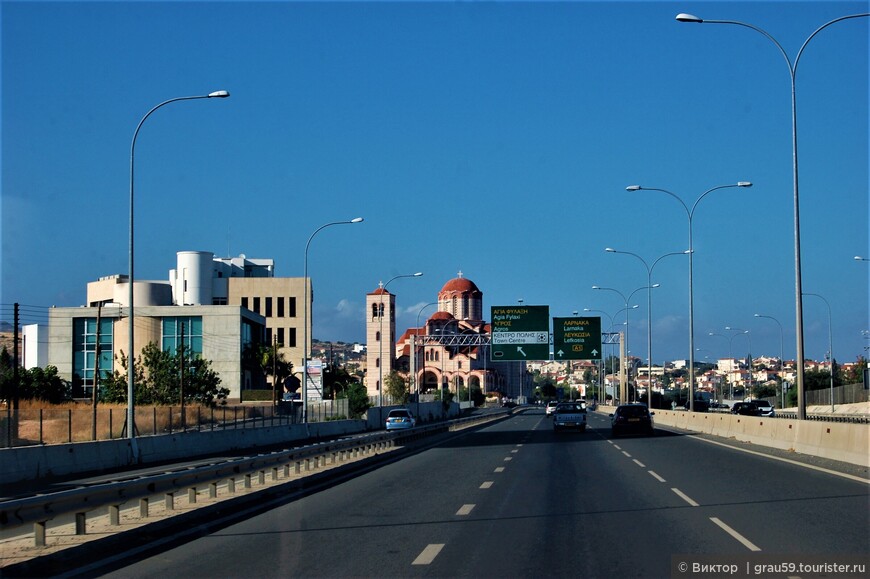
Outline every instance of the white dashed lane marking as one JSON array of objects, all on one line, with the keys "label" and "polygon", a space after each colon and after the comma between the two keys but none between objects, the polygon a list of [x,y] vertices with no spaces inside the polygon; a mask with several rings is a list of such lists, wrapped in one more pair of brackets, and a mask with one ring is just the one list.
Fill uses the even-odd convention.
[{"label": "white dashed lane marking", "polygon": [[760,551],[762,550],[736,531],[716,517],[711,517],[710,520],[742,544],[752,551]]},{"label": "white dashed lane marking", "polygon": [[492,487],[494,483],[492,482],[494,481],[485,481],[487,482],[483,482],[479,488],[482,489],[488,489]]},{"label": "white dashed lane marking", "polygon": [[648,473],[655,478],[660,482],[666,482],[666,480],[655,472],[651,470],[648,470]]},{"label": "white dashed lane marking", "polygon": [[639,467],[644,468],[645,468],[645,465],[636,459],[633,459],[633,462],[637,464]]},{"label": "white dashed lane marking", "polygon": [[505,468],[503,467],[496,467],[494,470],[495,473],[499,473],[504,472]]},{"label": "white dashed lane marking", "polygon": [[457,516],[465,516],[469,515],[476,505],[473,504],[464,504],[456,513]]},{"label": "white dashed lane marking", "polygon": [[699,504],[678,489],[673,487],[671,490],[690,505],[694,507],[700,506]]},{"label": "white dashed lane marking", "polygon": [[431,564],[443,548],[445,544],[430,544],[421,552],[413,562],[412,565],[427,565]]}]

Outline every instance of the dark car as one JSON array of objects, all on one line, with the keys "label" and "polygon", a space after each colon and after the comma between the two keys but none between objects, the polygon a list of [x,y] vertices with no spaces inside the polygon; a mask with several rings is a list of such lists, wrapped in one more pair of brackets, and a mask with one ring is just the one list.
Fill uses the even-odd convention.
[{"label": "dark car", "polygon": [[[706,400],[702,399],[694,399],[693,406],[693,410],[696,412],[706,412],[710,409],[710,404]],[[686,410],[689,410],[689,402],[687,401],[684,406]]]},{"label": "dark car", "polygon": [[731,409],[731,413],[733,414],[749,416],[761,416],[762,412],[761,410],[755,402],[736,402]]},{"label": "dark car", "polygon": [[617,407],[612,415],[610,413],[611,423],[611,435],[614,437],[624,434],[645,434],[650,436],[654,435],[654,425],[653,414],[645,404],[625,404]]}]

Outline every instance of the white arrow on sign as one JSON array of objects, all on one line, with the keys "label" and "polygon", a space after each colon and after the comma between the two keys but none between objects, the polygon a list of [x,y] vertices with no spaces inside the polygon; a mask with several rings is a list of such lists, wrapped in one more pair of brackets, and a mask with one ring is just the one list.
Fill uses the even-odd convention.
[{"label": "white arrow on sign", "polygon": [[596,349],[593,349],[591,352],[593,356],[597,356],[598,352]]},{"label": "white arrow on sign", "polygon": [[558,354],[560,358],[563,357],[564,353],[564,351],[560,350],[556,353]]},{"label": "white arrow on sign", "polygon": [[518,346],[517,349],[517,350],[523,357],[527,357],[526,353],[523,351],[522,347]]}]

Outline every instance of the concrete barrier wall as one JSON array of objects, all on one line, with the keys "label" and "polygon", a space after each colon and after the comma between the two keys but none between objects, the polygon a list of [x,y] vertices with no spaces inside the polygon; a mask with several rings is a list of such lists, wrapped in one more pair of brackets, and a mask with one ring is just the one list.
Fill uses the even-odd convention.
[{"label": "concrete barrier wall", "polygon": [[671,426],[691,431],[704,433],[774,448],[782,449],[863,466],[870,466],[870,425],[864,424],[743,416],[721,413],[698,413],[654,410],[656,425]]},{"label": "concrete barrier wall", "polygon": [[[295,442],[309,438],[328,438],[367,431],[367,423],[361,419],[310,423],[306,425],[285,425],[272,427],[242,428],[168,435],[139,437],[136,441],[140,457],[139,464],[146,465],[274,445]],[[129,439],[25,447],[0,450],[0,485],[20,483],[40,478],[62,477],[82,473],[92,473],[117,469],[132,464],[132,451]]]},{"label": "concrete barrier wall", "polygon": [[[187,459],[304,440],[311,438],[325,439],[384,428],[384,420],[389,410],[397,407],[375,407],[368,410],[365,420],[341,420],[289,425],[267,427],[224,429],[212,431],[190,432],[169,435],[137,437],[136,442],[139,453],[139,464],[144,465]],[[64,477],[71,475],[115,470],[132,464],[132,451],[129,439],[0,449],[0,485],[20,483],[40,478]],[[422,424],[458,417],[460,413],[459,404],[452,403],[446,413],[441,402],[431,402],[409,405],[412,412],[418,415]]]}]

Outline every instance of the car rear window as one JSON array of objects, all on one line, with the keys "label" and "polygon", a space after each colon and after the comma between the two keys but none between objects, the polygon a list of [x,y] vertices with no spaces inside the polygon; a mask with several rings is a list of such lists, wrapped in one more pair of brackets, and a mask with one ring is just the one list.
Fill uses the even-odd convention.
[{"label": "car rear window", "polygon": [[580,404],[560,404],[556,409],[556,413],[585,413],[586,411],[585,407]]},{"label": "car rear window", "polygon": [[626,417],[634,418],[639,417],[645,417],[647,414],[647,408],[640,406],[629,406],[618,409],[618,412],[622,415]]},{"label": "car rear window", "polygon": [[408,411],[400,410],[393,410],[389,413],[388,417],[394,418],[397,417],[401,417],[405,418],[409,417],[409,413]]}]

